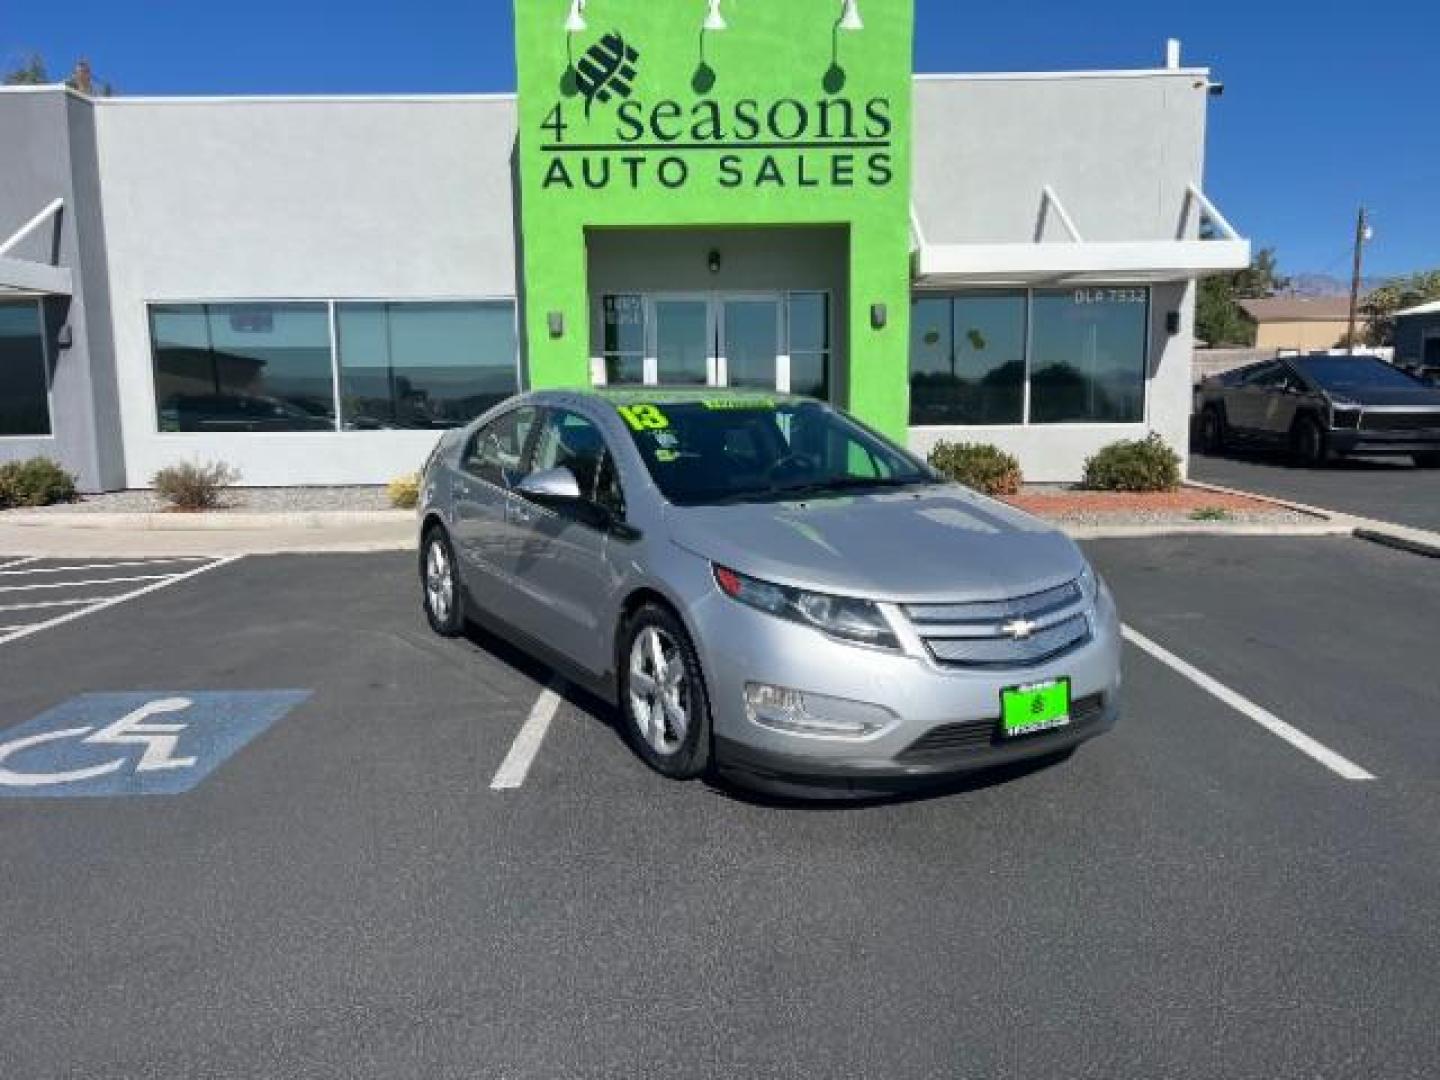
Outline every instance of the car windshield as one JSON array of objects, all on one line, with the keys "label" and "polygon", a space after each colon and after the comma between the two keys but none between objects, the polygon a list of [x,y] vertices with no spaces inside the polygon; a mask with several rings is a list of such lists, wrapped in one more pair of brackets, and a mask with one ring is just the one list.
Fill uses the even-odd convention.
[{"label": "car windshield", "polygon": [[1340,392],[1357,392],[1369,389],[1395,388],[1404,389],[1425,388],[1423,382],[1375,357],[1321,356],[1295,359],[1291,361],[1302,373],[1326,390]]},{"label": "car windshield", "polygon": [[657,401],[616,404],[664,498],[677,505],[707,505],[799,497],[815,497],[935,482],[935,474],[913,457],[832,409],[817,402],[764,398],[717,397],[711,400]]}]

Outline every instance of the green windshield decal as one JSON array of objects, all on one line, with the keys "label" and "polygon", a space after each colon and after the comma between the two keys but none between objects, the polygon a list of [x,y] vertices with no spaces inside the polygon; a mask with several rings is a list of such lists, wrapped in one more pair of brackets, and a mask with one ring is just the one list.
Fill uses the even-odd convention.
[{"label": "green windshield decal", "polygon": [[776,410],[779,406],[774,399],[762,397],[736,397],[732,398],[719,398],[707,399],[702,402],[703,407],[709,410]]},{"label": "green windshield decal", "polygon": [[640,405],[622,406],[616,407],[619,413],[633,431],[640,432],[658,431],[670,427],[670,421],[663,411],[654,405],[642,404]]}]

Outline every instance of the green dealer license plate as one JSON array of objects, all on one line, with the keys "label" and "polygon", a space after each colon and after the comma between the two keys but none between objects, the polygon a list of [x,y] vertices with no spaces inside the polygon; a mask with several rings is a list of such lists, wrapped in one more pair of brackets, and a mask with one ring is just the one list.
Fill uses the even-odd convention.
[{"label": "green dealer license plate", "polygon": [[1003,690],[1001,694],[1002,719],[1001,732],[1004,737],[1011,738],[1037,733],[1067,726],[1070,722],[1070,683],[1068,679],[1059,679]]}]

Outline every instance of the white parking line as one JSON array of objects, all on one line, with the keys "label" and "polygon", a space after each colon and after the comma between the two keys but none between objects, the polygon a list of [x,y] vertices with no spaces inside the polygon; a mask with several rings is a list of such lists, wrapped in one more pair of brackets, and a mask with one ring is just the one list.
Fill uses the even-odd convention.
[{"label": "white parking line", "polygon": [[0,570],[8,570],[11,568],[25,565],[40,561],[40,556],[20,558],[0,564]]},{"label": "white parking line", "polygon": [[160,575],[137,575],[124,577],[65,582],[54,582],[20,585],[0,585],[0,593],[16,592],[49,589],[58,589],[108,585],[129,582],[154,581],[170,579],[173,575],[164,574]]},{"label": "white parking line", "polygon": [[243,556],[229,556],[219,558],[187,571],[168,576],[137,589],[116,596],[90,601],[52,601],[0,607],[0,611],[85,604],[89,605],[48,620],[0,633],[0,646],[48,629],[53,628],[116,605],[154,592],[239,560]]},{"label": "white parking line", "polygon": [[1352,781],[1371,781],[1377,779],[1374,775],[1309,736],[1144,636],[1126,624],[1121,628],[1125,638],[1143,651],[1188,679],[1204,690],[1343,778]]},{"label": "white parking line", "polygon": [[174,563],[187,563],[208,562],[210,557],[180,557],[93,563],[54,567],[34,567],[24,570],[15,570],[10,568],[39,561],[39,556],[0,565],[0,576],[29,576],[37,574],[46,574],[141,567],[146,567]]},{"label": "white parking line", "polygon": [[508,753],[492,780],[491,789],[499,791],[516,789],[522,786],[547,733],[554,716],[562,700],[558,690],[558,680],[546,688],[534,704],[526,721],[516,736]]}]

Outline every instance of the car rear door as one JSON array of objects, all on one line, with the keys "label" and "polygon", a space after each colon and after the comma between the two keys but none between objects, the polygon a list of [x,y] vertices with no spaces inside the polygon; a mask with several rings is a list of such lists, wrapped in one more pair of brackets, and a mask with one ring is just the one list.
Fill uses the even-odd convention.
[{"label": "car rear door", "polygon": [[539,415],[533,406],[520,406],[487,423],[473,434],[462,451],[459,468],[453,476],[451,485],[454,513],[454,539],[464,581],[478,604],[504,618],[516,592],[513,580],[520,542],[509,508],[514,497],[511,488],[523,475],[523,463]]},{"label": "car rear door", "polygon": [[528,467],[536,473],[563,466],[574,473],[583,498],[577,505],[517,495],[511,509],[513,525],[521,539],[514,577],[518,594],[514,620],[520,629],[594,674],[605,672],[611,660],[612,628],[609,624],[620,577],[611,564],[614,545],[625,546],[612,527],[624,517],[624,501],[610,448],[596,423],[576,410],[548,409],[541,421]]}]

